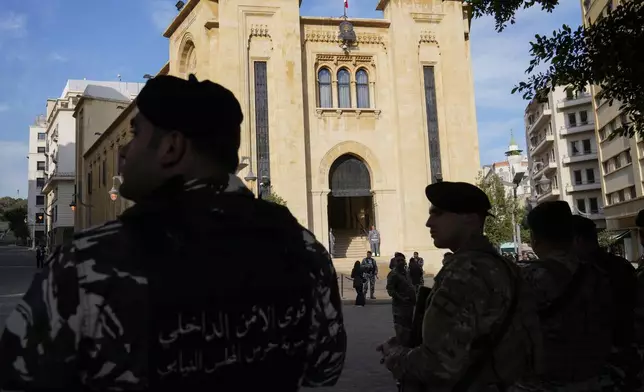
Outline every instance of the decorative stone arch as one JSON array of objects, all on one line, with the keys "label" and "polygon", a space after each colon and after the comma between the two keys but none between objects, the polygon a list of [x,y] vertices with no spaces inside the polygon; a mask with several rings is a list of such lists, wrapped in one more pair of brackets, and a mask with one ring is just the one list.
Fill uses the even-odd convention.
[{"label": "decorative stone arch", "polygon": [[179,73],[183,75],[187,75],[189,73],[193,73],[196,69],[197,55],[193,37],[190,33],[186,33],[182,39],[182,41],[179,47],[178,66]]},{"label": "decorative stone arch", "polygon": [[362,160],[369,171],[372,188],[376,188],[384,182],[383,174],[377,159],[374,153],[369,148],[362,144],[354,141],[346,141],[338,144],[330,149],[323,157],[320,164],[318,176],[318,185],[320,189],[328,189],[328,184],[331,167],[338,158],[346,154],[353,155]]}]

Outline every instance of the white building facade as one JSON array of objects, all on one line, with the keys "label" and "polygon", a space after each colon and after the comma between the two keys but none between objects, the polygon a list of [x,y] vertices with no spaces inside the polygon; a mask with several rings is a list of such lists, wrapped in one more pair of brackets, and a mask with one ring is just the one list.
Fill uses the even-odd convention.
[{"label": "white building facade", "polygon": [[45,180],[46,157],[45,155],[47,140],[45,116],[38,116],[29,128],[28,172],[28,189],[27,204],[28,212],[27,221],[33,246],[43,242],[44,244],[46,231],[44,210],[45,206],[45,196],[42,192]]},{"label": "white building facade", "polygon": [[600,230],[606,227],[603,211],[602,195],[595,129],[591,95],[586,91],[577,91],[564,87],[556,87],[544,102],[534,100],[528,104],[525,111],[526,143],[529,149],[529,175],[534,186],[532,202],[537,204],[549,200],[563,200],[569,204],[573,213],[587,217],[593,220]]},{"label": "white building facade", "polygon": [[[486,177],[496,174],[501,180],[508,195],[512,196],[516,187],[517,199],[523,204],[526,198],[530,197],[532,193],[530,180],[530,176],[526,175],[529,167],[529,161],[527,156],[522,154],[522,152],[512,136],[508,148],[505,154],[507,159],[487,165],[483,168],[483,176]],[[519,180],[518,184],[515,180]]]},{"label": "white building facade", "polygon": [[45,218],[47,225],[48,244],[56,246],[71,238],[74,232],[74,213],[70,206],[75,199],[76,141],[76,120],[74,116],[74,109],[86,89],[89,85],[109,87],[131,98],[135,97],[143,84],[136,83],[77,80],[69,80],[59,98],[47,100],[46,127],[46,134],[44,178],[43,192],[46,196],[45,201]]}]

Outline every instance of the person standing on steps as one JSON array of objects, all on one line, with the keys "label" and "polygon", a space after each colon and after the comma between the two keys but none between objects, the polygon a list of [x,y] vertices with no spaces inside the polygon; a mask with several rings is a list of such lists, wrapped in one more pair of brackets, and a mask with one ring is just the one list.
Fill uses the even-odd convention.
[{"label": "person standing on steps", "polygon": [[335,257],[335,236],[334,236],[332,228],[330,228],[329,231],[329,252],[331,256],[331,257]]},{"label": "person standing on steps", "polygon": [[372,252],[374,256],[379,257],[380,255],[380,247],[381,239],[379,231],[376,229],[375,225],[372,225],[370,230],[368,234],[368,239],[370,244],[371,252]]},{"label": "person standing on steps", "polygon": [[375,294],[375,284],[378,277],[378,269],[377,264],[374,258],[372,257],[373,253],[370,251],[367,252],[367,257],[363,259],[361,264],[366,280],[363,286],[363,291],[366,296],[368,290],[370,294],[370,299],[376,299]]}]

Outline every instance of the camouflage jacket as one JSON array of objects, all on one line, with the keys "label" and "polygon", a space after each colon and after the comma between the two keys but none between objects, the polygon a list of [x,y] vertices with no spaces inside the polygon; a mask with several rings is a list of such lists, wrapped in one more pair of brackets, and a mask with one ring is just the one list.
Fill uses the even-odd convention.
[{"label": "camouflage jacket", "polygon": [[415,304],[416,292],[414,287],[406,274],[395,270],[393,270],[388,274],[386,288],[387,292],[392,299],[393,306],[412,306]]},{"label": "camouflage jacket", "polygon": [[519,264],[524,278],[533,288],[537,296],[540,318],[544,339],[544,368],[541,374],[525,378],[520,383],[521,387],[546,391],[560,391],[595,390],[599,387],[590,387],[599,384],[599,377],[606,365],[606,360],[610,354],[613,336],[614,320],[616,315],[610,278],[607,272],[596,263],[580,261],[577,256],[565,251],[557,251],[535,261]]},{"label": "camouflage jacket", "polygon": [[[23,299],[8,319],[0,343],[0,389],[20,389],[57,388],[70,391],[75,386],[96,390],[151,390],[159,385],[176,390],[296,390],[301,386],[327,386],[335,384],[341,373],[345,359],[346,339],[336,274],[327,250],[283,207],[256,199],[236,176],[225,178],[187,181],[175,179],[158,191],[158,200],[144,201],[127,210],[118,220],[79,233],[71,243],[55,250],[48,261],[48,266],[37,275]],[[261,251],[261,256],[238,260],[245,252]]]},{"label": "camouflage jacket", "polygon": [[[397,379],[422,383],[427,391],[451,391],[454,385],[482,353],[481,341],[492,334],[509,314],[513,296],[513,279],[517,275],[508,273],[508,267],[490,242],[483,236],[474,238],[463,247],[453,254],[447,253],[443,262],[443,267],[436,277],[432,291],[428,299],[423,323],[422,346],[411,349],[399,347],[388,362],[392,364],[389,368]],[[473,383],[478,386],[493,384],[497,381],[492,367],[484,367]],[[505,355],[494,355],[494,363],[501,368],[505,362],[521,360],[508,355],[506,349]]]}]

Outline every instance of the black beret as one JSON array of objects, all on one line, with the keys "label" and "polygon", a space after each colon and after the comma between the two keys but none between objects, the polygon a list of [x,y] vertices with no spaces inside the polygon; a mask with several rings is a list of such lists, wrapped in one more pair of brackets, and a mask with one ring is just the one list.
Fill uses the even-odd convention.
[{"label": "black beret", "polygon": [[572,234],[573,226],[573,215],[568,203],[564,201],[558,200],[556,201],[547,201],[539,204],[530,211],[527,217],[527,222],[530,229],[540,231],[548,230],[549,231],[560,231],[568,234]]},{"label": "black beret", "polygon": [[644,228],[644,210],[640,210],[637,215],[636,220],[635,222],[637,227],[642,228]]},{"label": "black beret", "polygon": [[463,182],[448,182],[444,181],[428,185],[425,190],[426,196],[433,206],[445,211],[459,214],[478,213],[494,216],[488,212],[492,208],[488,197],[483,190],[474,185]]},{"label": "black beret", "polygon": [[597,228],[595,223],[591,219],[578,215],[572,215],[573,232],[577,235],[585,236],[592,235],[597,235]]},{"label": "black beret", "polygon": [[191,74],[188,80],[166,75],[158,76],[149,80],[136,98],[136,102],[139,112],[154,125],[163,129],[181,132],[187,136],[209,141],[219,146],[220,151],[236,158],[240,143],[241,131],[239,127],[243,120],[243,115],[239,102],[231,91],[218,84],[208,81],[198,81],[196,77]]}]

